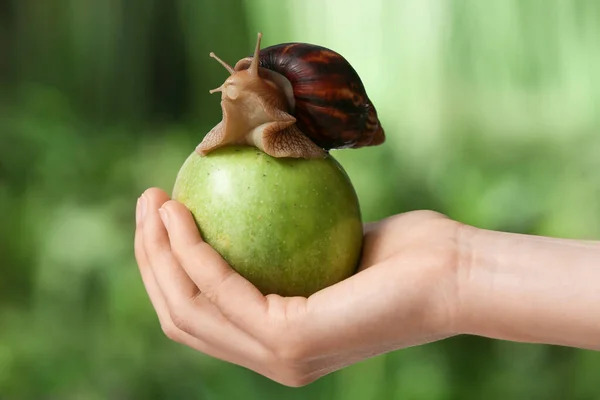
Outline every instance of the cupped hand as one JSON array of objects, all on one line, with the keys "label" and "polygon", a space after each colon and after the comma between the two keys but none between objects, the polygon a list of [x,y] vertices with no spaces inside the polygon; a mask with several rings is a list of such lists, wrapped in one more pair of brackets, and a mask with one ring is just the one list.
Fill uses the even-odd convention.
[{"label": "cupped hand", "polygon": [[231,268],[212,247],[203,241],[189,210],[181,204],[169,198],[164,191],[154,188],[146,191],[138,200],[135,253],[143,281],[164,333],[171,339],[213,357],[248,368],[284,385],[297,387],[308,384],[327,374],[364,359],[395,350],[445,338],[456,334],[453,324],[456,312],[456,270],[459,264],[458,233],[461,225],[435,212],[421,211],[402,214],[365,226],[363,255],[358,273],[307,298],[260,294],[258,289]]}]

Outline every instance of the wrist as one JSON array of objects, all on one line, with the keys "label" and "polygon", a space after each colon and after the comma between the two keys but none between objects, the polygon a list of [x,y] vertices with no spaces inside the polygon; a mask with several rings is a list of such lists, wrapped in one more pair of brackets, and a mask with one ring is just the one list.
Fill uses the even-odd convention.
[{"label": "wrist", "polygon": [[[472,290],[473,282],[469,281],[468,275],[472,265],[473,251],[473,241],[480,232],[477,228],[452,220],[440,221],[444,224],[451,222],[451,233],[450,240],[445,243],[451,246],[438,246],[435,251],[430,252],[428,256],[433,256],[433,260],[430,264],[442,267],[433,269],[434,275],[431,281],[436,283],[431,293],[435,293],[434,301],[422,307],[429,310],[427,313],[432,320],[433,332],[443,337],[448,337],[470,333],[470,318],[471,310],[466,305],[466,300],[471,300],[472,293],[465,297],[466,292]],[[436,228],[442,232],[444,225]]]},{"label": "wrist", "polygon": [[[472,226],[463,226],[457,242],[459,246],[459,260],[456,273],[457,291],[457,299],[455,328],[459,334],[466,334],[504,340],[524,342],[536,342],[543,341],[538,335],[535,325],[544,319],[536,321],[536,313],[540,312],[552,302],[551,282],[544,284],[538,277],[543,271],[543,266],[537,265],[529,241],[531,236],[514,234],[477,228]],[[539,301],[542,294],[547,298]]]},{"label": "wrist", "polygon": [[451,329],[455,335],[468,334],[473,334],[473,311],[470,304],[473,300],[473,286],[477,285],[472,279],[473,277],[471,273],[474,267],[473,263],[475,256],[474,242],[476,237],[481,234],[481,230],[473,226],[466,224],[459,224],[456,233],[456,256],[453,271],[453,279],[455,286],[455,292],[452,317],[451,320]]},{"label": "wrist", "polygon": [[482,288],[487,286],[482,277],[480,271],[477,271],[477,264],[481,258],[481,249],[476,247],[480,244],[478,241],[479,237],[485,234],[485,231],[470,225],[462,224],[457,232],[457,261],[455,269],[456,295],[455,302],[454,329],[457,334],[472,334],[479,335],[478,328],[478,322],[479,316],[478,310],[482,306],[481,302],[484,301]]}]

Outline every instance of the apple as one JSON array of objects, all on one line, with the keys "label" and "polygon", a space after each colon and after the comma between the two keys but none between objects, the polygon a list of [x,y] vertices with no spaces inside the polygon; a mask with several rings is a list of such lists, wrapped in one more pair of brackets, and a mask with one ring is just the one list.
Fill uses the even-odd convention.
[{"label": "apple", "polygon": [[322,158],[314,159],[274,157],[253,146],[229,145],[214,150],[203,156],[194,151],[184,162],[175,181],[172,197],[186,206],[192,213],[203,239],[209,244],[228,262],[231,267],[257,287],[264,294],[276,294],[284,296],[307,296],[347,278],[356,272],[361,253],[363,229],[358,198],[350,179],[340,164],[329,154]]}]

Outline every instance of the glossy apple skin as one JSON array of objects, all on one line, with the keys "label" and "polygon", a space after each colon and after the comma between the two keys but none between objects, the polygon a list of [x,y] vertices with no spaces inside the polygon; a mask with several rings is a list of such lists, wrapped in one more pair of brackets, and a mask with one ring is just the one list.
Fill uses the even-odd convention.
[{"label": "glossy apple skin", "polygon": [[354,274],[360,258],[363,230],[359,202],[352,183],[341,165],[330,155],[323,159],[310,159],[274,158],[253,147],[247,146],[225,146],[202,157],[194,151],[180,168],[171,197],[187,206],[194,217],[204,240],[217,250],[232,267],[256,286],[264,294],[278,294],[284,296],[308,296]]}]

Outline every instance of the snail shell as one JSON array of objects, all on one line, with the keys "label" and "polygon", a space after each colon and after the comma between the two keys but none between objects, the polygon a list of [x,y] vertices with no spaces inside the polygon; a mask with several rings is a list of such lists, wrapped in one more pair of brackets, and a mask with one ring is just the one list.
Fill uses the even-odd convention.
[{"label": "snail shell", "polygon": [[[290,82],[295,104],[293,114],[301,131],[322,149],[356,148],[382,144],[386,139],[374,105],[368,97],[364,86],[358,74],[346,59],[336,52],[318,45],[303,43],[284,43],[262,49],[259,54],[259,66],[280,74]],[[254,57],[248,57],[239,61],[233,68],[237,71],[248,69]]]}]

